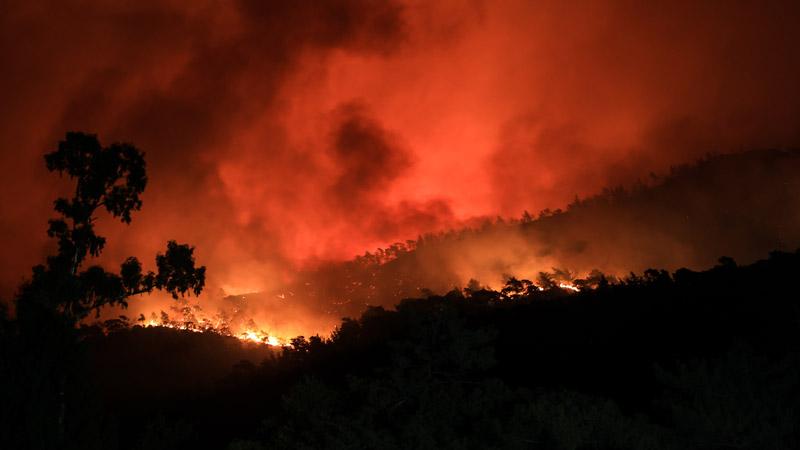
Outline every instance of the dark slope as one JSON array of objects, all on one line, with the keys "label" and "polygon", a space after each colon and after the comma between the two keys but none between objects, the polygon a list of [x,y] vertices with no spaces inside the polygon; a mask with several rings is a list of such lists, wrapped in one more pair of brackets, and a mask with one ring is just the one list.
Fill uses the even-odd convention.
[{"label": "dark slope", "polygon": [[554,442],[550,448],[570,448],[569,443],[583,443],[576,448],[725,448],[732,441],[740,448],[790,448],[798,437],[796,422],[800,396],[800,305],[795,280],[800,279],[800,253],[774,253],[766,260],[740,267],[728,259],[708,271],[652,271],[575,295],[559,289],[512,296],[490,290],[401,301],[396,310],[371,308],[357,320],[345,320],[330,340],[297,339],[293,347],[260,364],[238,363],[223,380],[210,385],[190,379],[220,372],[209,368],[246,354],[227,339],[167,330],[135,330],[111,336],[92,353],[99,374],[127,392],[103,391],[106,417],[119,417],[123,434],[141,437],[146,429],[162,422],[160,432],[176,436],[177,430],[192,430],[183,440],[169,441],[173,448],[222,448],[235,437],[252,439],[254,447],[352,448],[356,447],[523,448],[528,440]]},{"label": "dark slope", "polygon": [[[265,432],[267,443],[301,442],[308,446],[385,444],[395,448],[424,446],[454,448],[500,447],[525,448],[524,442],[554,439],[553,448],[791,448],[799,436],[796,419],[800,402],[800,305],[794,281],[800,277],[800,253],[772,253],[769,259],[741,267],[728,260],[704,273],[682,269],[674,273],[651,270],[616,284],[572,295],[541,291],[512,300],[496,292],[482,291],[466,297],[459,293],[402,302],[394,312],[374,307],[356,321],[345,321],[329,343],[300,342],[279,361],[265,366],[248,382],[242,382],[243,394],[287,376],[314,377],[291,392]],[[315,405],[326,410],[325,416],[309,416]],[[319,430],[319,435],[308,435],[303,429]],[[382,437],[370,442],[370,432]]]}]

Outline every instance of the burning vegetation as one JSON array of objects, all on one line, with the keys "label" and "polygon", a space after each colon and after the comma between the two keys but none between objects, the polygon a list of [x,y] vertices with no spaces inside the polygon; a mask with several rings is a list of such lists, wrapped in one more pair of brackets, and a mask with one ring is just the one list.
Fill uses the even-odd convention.
[{"label": "burning vegetation", "polygon": [[[136,436],[136,426],[152,419],[153,404],[166,414],[156,441],[180,448],[266,449],[271,448],[419,448],[428,443],[437,448],[460,448],[460,439],[478,447],[527,448],[530,442],[542,442],[546,448],[571,448],[679,450],[724,449],[733,441],[741,448],[797,448],[797,392],[800,373],[796,299],[783,291],[784,281],[798,276],[800,253],[773,252],[768,259],[742,266],[726,257],[710,270],[651,270],[571,293],[559,288],[541,290],[518,279],[503,290],[452,291],[446,294],[404,300],[391,309],[371,307],[357,318],[342,320],[329,338],[294,338],[291,344],[269,354],[246,355],[226,374],[189,389],[180,377],[192,367],[200,367],[233,351],[229,340],[212,333],[191,333],[161,328],[133,328],[90,341],[101,393],[124,423],[121,432]],[[167,375],[170,390],[145,382],[154,372]],[[139,361],[160,354],[171,357],[153,360],[145,370]],[[191,433],[180,433],[183,421],[194,426]],[[186,355],[199,346],[204,352]]]},{"label": "burning vegetation", "polygon": [[[326,264],[302,273],[273,291],[233,296],[202,306],[196,297],[205,287],[205,267],[196,265],[192,247],[169,241],[166,252],[155,257],[157,270],[145,272],[136,258],[125,259],[118,274],[85,263],[102,252],[106,240],[94,232],[100,208],[128,223],[146,183],[142,154],[128,144],[101,146],[94,136],[71,132],[47,158],[48,168],[68,174],[76,184],[73,197],[55,201],[60,218],[50,221],[49,235],[58,241],[58,251],[20,288],[13,320],[0,310],[1,361],[12,361],[11,370],[0,371],[8,404],[32,404],[20,418],[4,410],[0,422],[12,428],[0,437],[8,448],[104,448],[107,438],[126,448],[231,448],[461,448],[465,445],[515,447],[544,442],[547,448],[681,449],[724,448],[731,441],[741,448],[797,448],[797,396],[800,373],[796,301],[781,290],[786,280],[798,277],[800,252],[772,252],[769,259],[741,267],[730,256],[708,271],[646,269],[640,275],[600,269],[628,267],[658,258],[674,262],[688,254],[674,249],[689,245],[698,262],[721,244],[745,259],[767,245],[780,248],[800,242],[794,216],[765,214],[777,204],[797,204],[800,152],[764,152],[712,157],[647,185],[607,191],[596,197],[576,201],[564,211],[545,211],[536,217],[486,222],[482,226],[422,237],[345,262]],[[89,318],[138,304],[142,294],[162,290],[170,297],[167,309],[91,322]],[[769,202],[758,196],[724,195],[733,175],[741,188],[758,185],[770,191]],[[630,259],[633,245],[648,244],[648,236],[671,249]],[[713,235],[697,224],[732,224]],[[613,235],[620,252],[597,235]],[[321,315],[330,328],[306,321]],[[203,442],[182,426],[191,422]],[[96,417],[113,418],[121,425],[107,424]],[[739,243],[744,234],[764,237]],[[715,198],[712,210],[701,198]],[[757,221],[741,221],[763,212]],[[136,435],[132,443],[118,437]],[[30,434],[30,423],[42,429]],[[590,270],[589,261],[603,261]]]},{"label": "burning vegetation", "polygon": [[[127,330],[134,327],[152,328],[156,327],[200,333],[212,333],[228,337],[232,337],[244,342],[268,345],[274,347],[285,347],[290,346],[295,336],[281,336],[262,328],[248,313],[248,297],[256,301],[263,300],[263,296],[258,294],[225,297],[225,299],[231,306],[230,310],[221,309],[210,317],[198,302],[192,302],[187,299],[179,299],[169,307],[170,312],[151,312],[148,318],[142,313],[133,322],[124,314],[112,319],[88,321],[81,326],[86,334],[100,333],[106,335],[110,333]],[[541,272],[536,284],[526,279],[509,278],[502,290],[496,291],[483,287],[474,279],[463,290],[463,295],[467,298],[475,297],[491,298],[493,302],[503,302],[517,300],[524,297],[533,298],[555,298],[568,294],[608,285],[609,279],[604,275],[596,272],[584,279],[575,279],[568,272],[556,270],[552,273]],[[333,307],[345,305],[333,303]]]},{"label": "burning vegetation", "polygon": [[444,293],[454,290],[476,292],[485,289],[516,296],[527,289],[577,291],[627,277],[632,272],[640,273],[655,266],[673,270],[683,267],[698,269],[714,264],[721,254],[745,263],[754,261],[771,250],[791,250],[800,245],[800,218],[788,205],[800,205],[800,150],[764,150],[725,155],[711,155],[692,164],[675,167],[668,173],[627,188],[612,188],[592,197],[577,199],[563,210],[545,210],[538,214],[523,213],[518,220],[487,220],[462,229],[426,235],[370,252],[349,261],[327,263],[293,274],[289,280],[262,292],[238,296],[217,295],[207,292],[202,299],[202,310],[194,303],[193,316],[180,310],[186,307],[166,297],[152,305],[144,300],[130,306],[133,318],[142,313],[149,323],[161,323],[160,311],[167,311],[171,321],[190,322],[193,328],[204,322],[235,336],[273,336],[285,345],[295,335],[329,335],[342,317],[358,317],[365,309],[374,306],[392,307],[404,299]]},{"label": "burning vegetation", "polygon": [[[185,299],[181,299],[177,303],[170,306],[170,312],[161,311],[157,314],[152,311],[148,318],[142,313],[133,322],[125,315],[121,315],[116,318],[101,321],[97,320],[83,325],[85,329],[91,328],[105,334],[137,327],[151,328],[156,327],[200,333],[213,333],[223,336],[236,338],[244,342],[262,344],[277,347],[289,345],[290,339],[285,337],[281,337],[263,329],[250,317],[244,315],[241,310],[234,306],[232,314],[222,310],[213,315],[207,315],[199,303],[193,303]],[[247,296],[228,297],[231,303],[244,303]]]}]

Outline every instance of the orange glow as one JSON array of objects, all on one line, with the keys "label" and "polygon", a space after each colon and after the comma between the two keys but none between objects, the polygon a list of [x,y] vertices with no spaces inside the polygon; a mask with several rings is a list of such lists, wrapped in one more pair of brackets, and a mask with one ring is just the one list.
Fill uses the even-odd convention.
[{"label": "orange glow", "polygon": [[147,328],[160,327],[180,330],[201,333],[213,333],[236,338],[242,341],[266,345],[274,347],[282,347],[289,346],[289,339],[271,335],[261,330],[245,330],[241,332],[232,332],[223,326],[204,323],[198,327],[187,323],[169,322],[161,322],[151,319],[137,325]]}]

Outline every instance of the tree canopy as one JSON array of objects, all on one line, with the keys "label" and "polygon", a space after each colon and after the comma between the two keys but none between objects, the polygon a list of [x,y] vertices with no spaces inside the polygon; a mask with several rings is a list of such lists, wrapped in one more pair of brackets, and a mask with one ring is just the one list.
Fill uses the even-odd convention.
[{"label": "tree canopy", "polygon": [[33,278],[22,286],[17,303],[19,313],[24,314],[34,309],[56,312],[72,324],[106,305],[127,305],[127,300],[134,295],[160,290],[170,293],[174,298],[192,293],[199,296],[205,284],[205,267],[195,265],[194,247],[169,240],[165,253],[156,255],[156,271],[143,272],[141,262],[135,257],[129,257],[121,265],[119,273],[110,272],[96,264],[83,269],[88,258],[100,256],[107,240],[96,233],[97,214],[102,210],[126,224],[131,222],[133,212],[142,208],[141,196],[147,184],[145,154],[130,143],[116,143],[103,147],[95,135],[78,132],[68,132],[55,150],[45,155],[45,161],[49,171],[65,175],[76,183],[72,198],[61,197],[55,200],[54,209],[60,216],[49,221],[48,235],[58,241],[58,253],[47,258],[46,264],[33,267]]}]

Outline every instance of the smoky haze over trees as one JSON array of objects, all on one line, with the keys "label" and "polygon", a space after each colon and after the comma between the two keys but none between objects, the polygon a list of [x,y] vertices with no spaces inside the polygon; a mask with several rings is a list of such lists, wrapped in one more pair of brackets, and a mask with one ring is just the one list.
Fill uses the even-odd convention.
[{"label": "smoky haze over trees", "polygon": [[[429,234],[362,255],[349,262],[323,264],[313,270],[303,271],[270,290],[223,298],[205,297],[202,304],[193,303],[191,308],[200,308],[199,313],[187,315],[159,304],[142,302],[122,314],[151,316],[167,310],[171,319],[196,324],[200,315],[210,319],[223,310],[236,330],[244,328],[252,318],[260,329],[285,338],[298,334],[328,334],[343,316],[358,316],[366,306],[391,307],[404,298],[444,292],[471,284],[501,290],[509,278],[527,279],[539,285],[566,283],[593,277],[593,272],[619,277],[653,267],[675,270],[681,267],[699,269],[713,265],[721,254],[744,263],[755,261],[772,250],[792,250],[800,245],[800,216],[790,207],[800,202],[800,153],[796,150],[762,150],[723,155],[711,155],[690,164],[680,165],[661,175],[651,175],[632,186],[608,188],[594,196],[575,200],[562,211],[524,212],[515,220],[494,219],[477,222],[468,228]],[[349,206],[369,207],[362,197],[343,196]],[[353,134],[359,134],[368,126],[358,122],[351,124]]]},{"label": "smoky haze over trees", "polygon": [[[368,305],[392,306],[404,298],[420,296],[427,292],[444,293],[456,287],[465,287],[471,282],[500,289],[510,277],[539,281],[541,272],[561,283],[589,277],[593,271],[620,277],[654,267],[676,270],[681,267],[699,269],[713,264],[721,254],[742,262],[753,262],[773,250],[791,250],[800,246],[800,217],[793,206],[800,204],[800,150],[767,150],[725,155],[711,155],[693,163],[674,167],[666,175],[653,175],[633,186],[609,188],[594,196],[575,200],[564,210],[547,210],[532,214],[526,212],[517,220],[489,220],[466,229],[427,235],[366,254],[349,262],[323,265],[316,270],[300,273],[293,283],[258,295],[248,294],[240,306],[253,315],[264,315],[272,325],[279,327],[282,310],[291,318],[323,314],[331,318],[331,326],[343,315],[357,315]],[[326,333],[324,322],[308,323]]]}]

